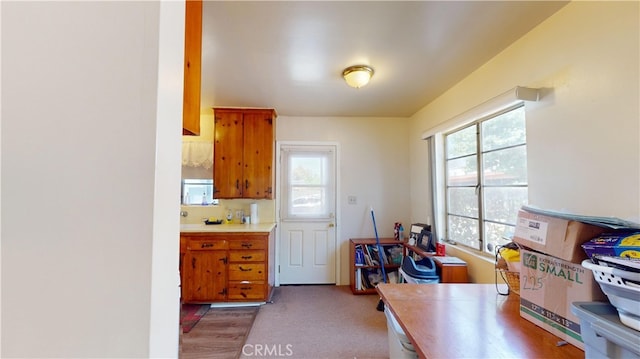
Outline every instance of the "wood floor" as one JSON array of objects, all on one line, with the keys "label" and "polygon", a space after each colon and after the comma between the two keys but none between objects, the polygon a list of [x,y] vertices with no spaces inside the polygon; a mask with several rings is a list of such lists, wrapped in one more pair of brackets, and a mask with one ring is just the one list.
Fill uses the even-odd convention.
[{"label": "wood floor", "polygon": [[256,314],[259,309],[258,307],[242,307],[240,308],[212,308],[195,326],[189,333],[182,334],[180,340],[180,358],[188,359],[203,358],[230,359],[235,359],[239,357],[244,343],[253,323]]}]

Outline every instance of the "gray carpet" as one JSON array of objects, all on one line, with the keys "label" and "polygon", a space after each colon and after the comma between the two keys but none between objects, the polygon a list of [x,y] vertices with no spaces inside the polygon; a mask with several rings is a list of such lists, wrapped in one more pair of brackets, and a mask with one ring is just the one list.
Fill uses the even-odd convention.
[{"label": "gray carpet", "polygon": [[385,313],[375,310],[380,298],[376,295],[352,295],[348,286],[319,285],[321,286],[282,286],[275,289],[272,304],[263,305],[259,311],[243,348],[241,358],[274,358],[281,357],[311,359],[328,358],[332,359],[377,358],[389,358],[389,352]]}]

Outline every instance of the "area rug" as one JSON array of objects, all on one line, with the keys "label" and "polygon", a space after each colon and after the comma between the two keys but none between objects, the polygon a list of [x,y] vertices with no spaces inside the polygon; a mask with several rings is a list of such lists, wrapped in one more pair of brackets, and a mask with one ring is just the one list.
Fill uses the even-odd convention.
[{"label": "area rug", "polygon": [[180,359],[200,359],[205,358],[228,359],[236,359],[240,357],[244,345],[247,337],[251,329],[255,318],[260,309],[257,305],[252,307],[243,307],[211,308],[190,333],[183,335],[181,344],[180,355]]},{"label": "area rug", "polygon": [[210,304],[183,304],[181,308],[180,324],[182,327],[183,333],[189,333],[192,329],[209,310],[210,308]]}]

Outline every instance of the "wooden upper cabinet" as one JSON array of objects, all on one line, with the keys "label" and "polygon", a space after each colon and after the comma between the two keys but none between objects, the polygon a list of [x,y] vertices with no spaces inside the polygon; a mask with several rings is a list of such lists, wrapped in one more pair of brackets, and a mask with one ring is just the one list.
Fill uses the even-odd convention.
[{"label": "wooden upper cabinet", "polygon": [[243,155],[244,163],[243,174],[245,182],[245,188],[243,194],[243,198],[258,198],[273,199],[273,177],[274,173],[273,168],[274,160],[274,118],[273,111],[256,111],[244,113],[244,148]]},{"label": "wooden upper cabinet", "polygon": [[215,110],[214,151],[214,183],[215,191],[214,198],[242,198],[243,183],[241,183],[243,176],[243,113],[236,111]]},{"label": "wooden upper cabinet", "polygon": [[275,138],[274,134],[276,113],[271,109],[241,109],[215,108],[214,153],[214,174],[215,198],[225,199],[236,198],[273,199],[274,193],[274,154]]},{"label": "wooden upper cabinet", "polygon": [[200,135],[200,115],[201,93],[202,29],[202,0],[187,0],[185,11],[185,36],[184,81],[183,114],[183,135]]}]

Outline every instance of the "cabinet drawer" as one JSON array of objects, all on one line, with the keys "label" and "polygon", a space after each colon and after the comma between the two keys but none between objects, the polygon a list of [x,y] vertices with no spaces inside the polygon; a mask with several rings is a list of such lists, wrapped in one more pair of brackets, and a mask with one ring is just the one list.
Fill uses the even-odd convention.
[{"label": "cabinet drawer", "polygon": [[228,269],[228,277],[230,281],[262,281],[266,279],[266,267],[264,263],[230,263]]},{"label": "cabinet drawer", "polygon": [[231,250],[229,253],[229,262],[264,262],[266,257],[264,250]]},{"label": "cabinet drawer", "polygon": [[229,249],[241,249],[245,250],[262,249],[266,249],[266,240],[263,238],[246,238],[248,239],[229,240]]},{"label": "cabinet drawer", "polygon": [[261,281],[251,282],[229,282],[228,300],[265,300],[265,283]]},{"label": "cabinet drawer", "polygon": [[202,240],[189,240],[187,244],[187,250],[224,250],[228,249],[228,242],[225,240],[213,240],[209,239],[209,240],[204,239]]}]

